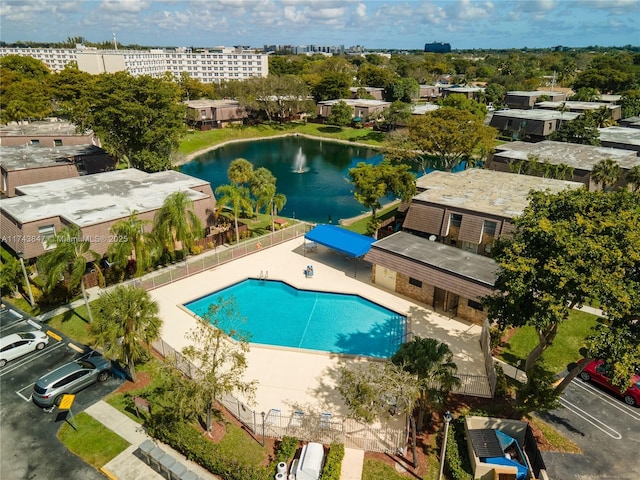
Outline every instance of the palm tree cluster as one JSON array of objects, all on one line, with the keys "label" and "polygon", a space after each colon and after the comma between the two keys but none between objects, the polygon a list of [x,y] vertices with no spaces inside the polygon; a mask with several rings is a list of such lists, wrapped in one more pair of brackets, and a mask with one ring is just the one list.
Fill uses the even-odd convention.
[{"label": "palm tree cluster", "polygon": [[219,186],[216,191],[218,207],[228,207],[233,216],[236,238],[236,242],[240,243],[238,220],[241,214],[250,216],[263,210],[267,214],[271,216],[271,230],[275,230],[274,221],[278,211],[282,209],[286,203],[286,195],[277,192],[276,183],[277,179],[268,168],[261,167],[254,170],[253,164],[245,159],[239,158],[232,161],[227,172],[229,184]]}]

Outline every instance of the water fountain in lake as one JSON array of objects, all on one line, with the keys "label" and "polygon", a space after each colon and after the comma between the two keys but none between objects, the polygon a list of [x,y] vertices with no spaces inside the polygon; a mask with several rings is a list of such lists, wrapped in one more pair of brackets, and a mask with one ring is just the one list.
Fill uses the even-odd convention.
[{"label": "water fountain in lake", "polygon": [[294,173],[304,173],[308,171],[308,169],[306,165],[306,157],[304,153],[303,154],[301,146],[298,150],[298,151],[294,160],[294,170],[293,168]]}]

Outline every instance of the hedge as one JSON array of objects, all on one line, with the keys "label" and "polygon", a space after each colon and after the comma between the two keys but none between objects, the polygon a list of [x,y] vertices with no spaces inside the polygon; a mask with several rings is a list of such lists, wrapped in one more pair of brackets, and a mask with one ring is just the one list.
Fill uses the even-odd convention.
[{"label": "hedge", "polygon": [[336,443],[331,445],[321,475],[322,480],[340,480],[342,461],[344,457],[345,451],[343,444]]},{"label": "hedge", "polygon": [[[445,465],[448,475],[451,480],[469,480],[473,478],[470,463],[466,455],[463,420],[460,418],[453,421],[450,425],[450,430],[447,438],[447,442],[445,458]],[[461,454],[461,448],[463,453],[464,457]]]}]

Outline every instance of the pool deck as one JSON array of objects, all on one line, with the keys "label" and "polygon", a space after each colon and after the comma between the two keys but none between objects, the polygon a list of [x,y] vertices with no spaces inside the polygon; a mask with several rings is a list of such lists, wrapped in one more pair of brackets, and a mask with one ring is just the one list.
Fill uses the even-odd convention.
[{"label": "pool deck", "polygon": [[[303,251],[303,236],[272,247],[263,249],[251,255],[151,291],[151,296],[159,305],[161,317],[164,321],[161,336],[164,341],[178,351],[189,344],[184,335],[196,327],[196,319],[180,305],[250,277],[257,278],[266,273],[269,279],[282,280],[298,288],[356,294],[410,317],[410,329],[417,335],[436,339],[450,346],[460,373],[485,374],[482,351],[479,343],[481,327],[449,318],[371,283],[371,266],[362,260],[354,261],[320,246],[312,253]],[[368,359],[291,348],[251,345],[245,379],[258,381],[254,403],[248,405],[258,412],[279,409],[284,415],[298,409],[310,413],[330,412],[335,415],[345,415],[347,411],[335,387],[340,367],[350,362],[368,361]],[[313,265],[314,277],[306,278],[303,273],[307,265]],[[278,305],[264,305],[264,309],[279,308]]]}]

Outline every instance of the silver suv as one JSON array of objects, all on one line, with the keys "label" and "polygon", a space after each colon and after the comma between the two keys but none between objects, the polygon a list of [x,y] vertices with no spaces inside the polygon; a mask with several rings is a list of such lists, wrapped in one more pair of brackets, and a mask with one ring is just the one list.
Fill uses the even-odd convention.
[{"label": "silver suv", "polygon": [[35,404],[42,407],[49,407],[59,404],[64,394],[76,393],[82,389],[97,382],[104,382],[110,375],[110,361],[95,351],[90,353],[76,360],[66,364],[48,373],[37,380],[33,389],[32,398]]}]

